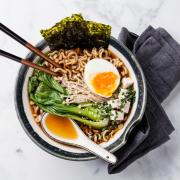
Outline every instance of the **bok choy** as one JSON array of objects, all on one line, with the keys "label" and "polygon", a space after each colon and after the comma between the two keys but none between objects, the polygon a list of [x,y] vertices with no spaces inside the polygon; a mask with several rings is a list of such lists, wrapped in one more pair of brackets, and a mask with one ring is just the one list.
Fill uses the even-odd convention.
[{"label": "bok choy", "polygon": [[29,94],[30,99],[34,101],[37,106],[38,106],[46,112],[59,116],[62,116],[71,118],[80,122],[98,129],[102,128],[107,126],[109,122],[110,111],[107,106],[100,106],[96,104],[92,104],[91,106],[83,107],[78,106],[78,104],[70,105],[64,103],[64,99],[68,96],[68,93],[64,87],[58,82],[48,75],[43,72],[37,71],[36,70],[32,77],[29,78],[28,88]]}]

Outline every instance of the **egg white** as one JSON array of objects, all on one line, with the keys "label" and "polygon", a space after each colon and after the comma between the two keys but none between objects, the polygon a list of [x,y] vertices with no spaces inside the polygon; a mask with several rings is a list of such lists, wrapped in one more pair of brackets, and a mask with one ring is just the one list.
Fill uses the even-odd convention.
[{"label": "egg white", "polygon": [[96,58],[91,60],[86,64],[84,72],[84,80],[89,89],[94,93],[103,97],[109,97],[111,96],[106,96],[99,93],[95,92],[94,88],[91,83],[92,80],[97,74],[105,72],[112,72],[117,75],[116,86],[115,90],[114,91],[116,90],[120,83],[120,78],[121,78],[119,73],[117,69],[113,64],[106,60],[98,58]]}]

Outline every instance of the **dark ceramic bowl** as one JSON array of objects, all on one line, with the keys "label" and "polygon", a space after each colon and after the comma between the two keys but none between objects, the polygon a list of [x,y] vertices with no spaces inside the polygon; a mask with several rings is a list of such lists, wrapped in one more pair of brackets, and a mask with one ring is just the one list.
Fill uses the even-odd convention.
[{"label": "dark ceramic bowl", "polygon": [[[33,141],[37,145],[44,150],[51,154],[60,158],[64,158],[64,159],[81,161],[82,160],[89,160],[97,158],[92,154],[86,151],[79,148],[72,147],[61,144],[54,141],[45,135],[38,125],[35,122],[32,115],[29,104],[29,99],[27,91],[27,87],[28,77],[31,76],[33,69],[22,65],[20,69],[18,74],[17,79],[15,90],[15,104],[18,117],[22,126],[24,130],[27,134]],[[136,99],[129,116],[127,120],[123,129],[116,133],[114,137],[110,139],[110,141],[100,144],[111,152],[115,152],[125,144],[127,140],[128,136],[131,131],[141,120],[145,109],[146,99],[146,85],[144,76],[141,68],[139,64],[131,52],[121,43],[115,39],[116,38],[111,37],[110,44],[108,48],[124,62],[130,73],[130,74],[134,81],[134,85],[136,90]],[[49,48],[44,40],[37,44],[37,46],[41,51],[45,52],[49,50]],[[38,59],[34,53],[30,53],[25,57],[32,61],[36,61]]]}]

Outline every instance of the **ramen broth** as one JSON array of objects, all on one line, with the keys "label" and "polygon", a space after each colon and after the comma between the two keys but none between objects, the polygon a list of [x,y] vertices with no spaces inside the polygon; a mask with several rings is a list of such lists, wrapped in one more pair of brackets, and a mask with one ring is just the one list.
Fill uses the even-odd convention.
[{"label": "ramen broth", "polygon": [[64,117],[57,116],[50,114],[49,113],[46,117],[45,122],[46,126],[50,132],[57,136],[61,137],[65,139],[77,139],[78,136],[75,128],[72,123],[68,118]]}]

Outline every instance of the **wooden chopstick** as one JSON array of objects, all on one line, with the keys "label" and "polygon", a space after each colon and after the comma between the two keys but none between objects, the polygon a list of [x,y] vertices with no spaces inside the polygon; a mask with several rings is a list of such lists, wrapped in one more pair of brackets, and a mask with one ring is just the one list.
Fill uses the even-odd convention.
[{"label": "wooden chopstick", "polygon": [[28,66],[33,68],[44,72],[50,75],[54,76],[58,76],[58,74],[47,69],[46,68],[33,63],[26,59],[23,59],[15,55],[9,53],[0,49],[0,55],[1,55],[8,58],[20,63],[21,63]]},{"label": "wooden chopstick", "polygon": [[28,42],[14,32],[7,27],[1,23],[0,24],[0,30],[2,31],[14,39],[21,44],[26,47],[33,52],[44,59],[48,62],[52,64],[52,65],[56,67],[60,67],[61,66],[50,59],[50,58],[43,53],[38,49]]}]

